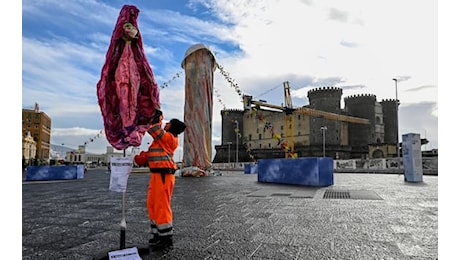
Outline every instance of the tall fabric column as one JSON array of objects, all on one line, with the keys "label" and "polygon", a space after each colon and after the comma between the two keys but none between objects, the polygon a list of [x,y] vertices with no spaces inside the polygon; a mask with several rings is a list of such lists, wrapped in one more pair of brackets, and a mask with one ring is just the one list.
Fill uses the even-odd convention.
[{"label": "tall fabric column", "polygon": [[211,166],[212,158],[212,123],[213,101],[213,74],[215,70],[215,57],[208,47],[203,44],[197,44],[192,46],[187,50],[181,65],[185,72],[185,94],[184,117],[184,122],[187,126],[184,133],[183,156],[183,167],[197,167],[204,171],[208,170]]}]

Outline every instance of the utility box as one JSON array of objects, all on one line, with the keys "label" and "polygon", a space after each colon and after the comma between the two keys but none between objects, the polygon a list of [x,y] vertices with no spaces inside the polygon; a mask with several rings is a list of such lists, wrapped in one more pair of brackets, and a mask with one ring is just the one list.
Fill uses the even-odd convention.
[{"label": "utility box", "polygon": [[413,133],[403,134],[402,151],[403,157],[404,173],[405,181],[410,182],[423,182],[423,167],[422,162],[421,143],[420,134]]}]

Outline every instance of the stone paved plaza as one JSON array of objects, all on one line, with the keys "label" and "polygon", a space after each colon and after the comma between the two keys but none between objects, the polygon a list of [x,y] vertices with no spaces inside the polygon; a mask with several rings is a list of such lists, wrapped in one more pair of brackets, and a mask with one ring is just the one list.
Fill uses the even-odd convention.
[{"label": "stone paved plaza", "polygon": [[404,175],[392,174],[360,174],[334,173],[334,185],[327,187],[313,187],[257,182],[257,174],[245,174],[241,171],[223,172],[223,176],[193,177],[177,177],[172,202],[174,217],[174,247],[166,251],[146,253],[143,249],[148,241],[149,223],[145,206],[145,198],[150,173],[132,173],[128,180],[128,188],[125,194],[125,213],[127,224],[124,241],[120,238],[123,194],[109,190],[110,174],[104,169],[90,169],[83,179],[62,181],[22,181],[22,259],[40,260],[63,259],[107,259],[108,252],[118,250],[123,242],[126,248],[137,247],[142,259],[411,259],[438,259],[438,176],[423,176],[423,183],[404,183]]}]

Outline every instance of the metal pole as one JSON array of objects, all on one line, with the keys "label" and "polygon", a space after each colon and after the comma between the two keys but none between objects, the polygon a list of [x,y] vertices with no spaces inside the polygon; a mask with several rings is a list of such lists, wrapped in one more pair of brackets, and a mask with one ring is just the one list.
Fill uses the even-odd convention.
[{"label": "metal pole", "polygon": [[[120,233],[120,249],[124,249],[126,248],[125,246],[126,228],[125,209],[125,192],[122,192],[122,219],[120,224],[121,228]],[[123,155],[125,158],[126,154],[126,149],[124,149],[123,151]],[[111,168],[112,170],[112,167]]]},{"label": "metal pole", "polygon": [[400,166],[400,158],[399,139],[399,120],[398,116],[399,112],[399,106],[397,85],[398,79],[394,78],[393,79],[395,82],[395,87],[396,105],[396,146],[397,152],[398,168],[398,172],[399,174]]},{"label": "metal pole", "polygon": [[230,145],[233,143],[231,142],[227,142],[228,148],[228,162],[230,165]]},{"label": "metal pole", "polygon": [[327,130],[327,126],[323,126],[319,129],[321,129],[323,136],[323,157],[325,157],[325,131]]},{"label": "metal pole", "polygon": [[234,121],[236,124],[237,129],[236,134],[236,164],[238,164],[238,145],[239,129],[239,122],[236,120]]},{"label": "metal pole", "polygon": [[325,130],[323,130],[323,157],[325,157]]}]

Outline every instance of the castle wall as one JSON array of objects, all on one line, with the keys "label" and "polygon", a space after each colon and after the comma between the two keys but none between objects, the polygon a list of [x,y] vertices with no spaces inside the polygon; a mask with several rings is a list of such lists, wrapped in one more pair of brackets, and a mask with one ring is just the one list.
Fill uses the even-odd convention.
[{"label": "castle wall", "polygon": [[[339,121],[330,120],[316,117],[310,117],[310,141],[311,145],[323,145],[323,135],[322,127],[326,127],[328,129],[323,133],[327,144],[334,145],[340,145],[343,127],[342,123]],[[309,107],[313,109],[318,110],[339,114],[342,114],[341,107],[341,103],[342,89],[334,87],[326,87],[322,88],[318,88],[308,91]]]},{"label": "castle wall", "polygon": [[362,124],[349,124],[349,137],[350,145],[359,149],[363,149],[360,147],[367,147],[367,144],[374,143],[373,136],[375,136],[375,114],[376,96],[371,94],[362,94],[358,95],[355,95],[344,98],[345,104],[345,109],[346,113],[352,116],[357,117],[369,119],[370,125]]},{"label": "castle wall", "polygon": [[381,102],[383,113],[384,135],[385,143],[387,143],[396,144],[397,140],[397,117],[396,100],[394,99],[385,99],[381,101]]}]

